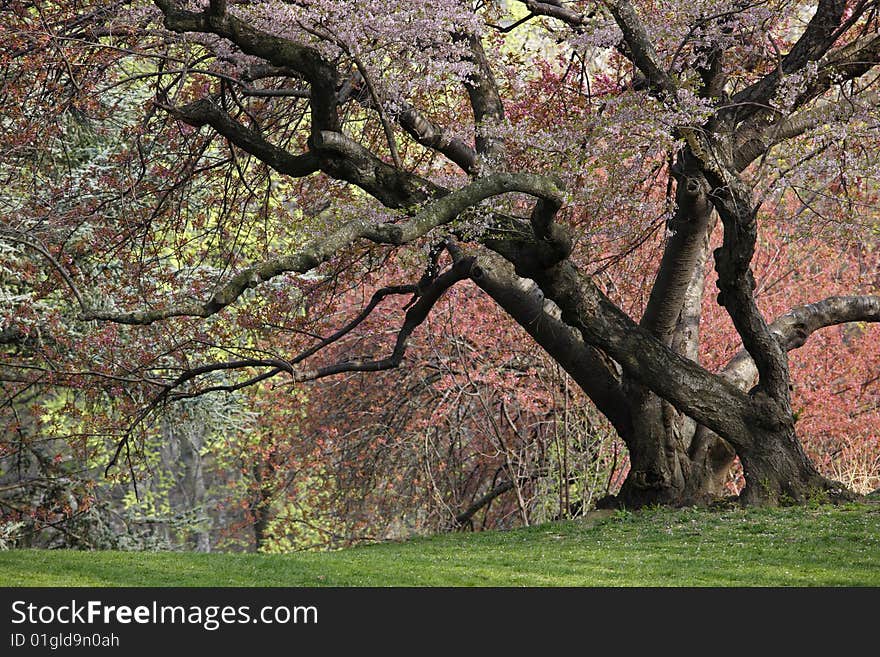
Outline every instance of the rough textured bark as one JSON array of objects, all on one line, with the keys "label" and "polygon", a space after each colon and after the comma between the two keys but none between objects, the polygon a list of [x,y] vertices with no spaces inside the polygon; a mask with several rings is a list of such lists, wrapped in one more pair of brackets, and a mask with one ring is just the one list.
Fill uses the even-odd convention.
[{"label": "rough textured bark", "polygon": [[503,164],[505,152],[503,141],[493,133],[504,121],[504,108],[490,64],[479,37],[472,35],[464,37],[469,44],[476,70],[466,86],[474,117],[476,150],[481,160],[477,170],[483,173],[496,169]]},{"label": "rough textured bark", "polygon": [[[696,423],[664,399],[633,380],[626,383],[629,412],[632,419],[630,432],[621,435],[627,445],[631,468],[615,501],[607,500],[602,503],[637,507],[653,504],[674,505],[702,504],[714,496],[718,487],[712,461],[704,458],[692,460],[689,450]],[[697,363],[700,310],[713,211],[707,182],[700,174],[679,173],[676,194],[676,210],[669,223],[665,247],[648,303],[640,324],[677,353]],[[690,156],[682,156],[682,162],[691,160]]]},{"label": "rough textured bark", "polygon": [[[641,395],[630,397],[640,403],[638,415],[633,414],[635,431],[630,435],[623,435],[630,455],[630,471],[616,499],[603,501],[605,505],[636,507],[655,504],[679,506],[707,505],[724,497],[728,473],[737,453],[728,442],[676,409],[665,400],[636,386]],[[697,362],[696,349],[698,345],[699,304],[694,311],[692,304],[685,304],[673,342],[675,351]],[[702,291],[704,276],[702,269],[697,269],[689,293],[696,298]],[[684,313],[690,305],[692,314]]]},{"label": "rough textured bark", "polygon": [[273,490],[271,478],[271,472],[266,472],[267,469],[271,469],[271,464],[267,465],[255,460],[252,471],[256,486],[254,498],[250,501],[249,508],[252,518],[252,525],[254,536],[254,546],[257,553],[264,546],[268,537],[268,528],[272,518],[272,512],[271,503],[273,495]]},{"label": "rough textured bark", "polygon": [[685,176],[679,178],[676,193],[676,210],[668,225],[667,232],[668,236],[661,261],[645,311],[640,322],[641,326],[655,335],[665,344],[670,345],[692,278],[701,258],[705,258],[703,246],[714,208],[708,196],[710,190],[706,181],[702,176]]}]

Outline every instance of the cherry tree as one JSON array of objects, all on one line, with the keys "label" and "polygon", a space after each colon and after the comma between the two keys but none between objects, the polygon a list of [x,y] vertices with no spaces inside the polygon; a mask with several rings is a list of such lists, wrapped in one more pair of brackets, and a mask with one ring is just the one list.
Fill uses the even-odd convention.
[{"label": "cherry tree", "polygon": [[[455,286],[476,285],[570,376],[628,446],[631,468],[616,501],[625,505],[706,503],[718,497],[735,458],[743,465],[745,503],[774,504],[822,494],[847,498],[844,486],[821,475],[798,440],[788,355],[824,327],[880,319],[877,275],[770,317],[761,305],[752,268],[762,227],[775,220],[834,244],[876,244],[878,62],[880,57],[876,0],[746,0],[468,3],[456,0],[157,2],[12,2],[4,3],[2,124],[4,303],[2,340],[16,356],[2,366],[10,398],[35,385],[76,388],[120,403],[116,456],[129,453],[132,433],[168,402],[271,382],[279,386],[401,367],[413,336],[427,327],[438,303]],[[701,317],[721,307],[741,347],[726,363],[700,365]],[[339,317],[339,298],[367,277],[378,282],[355,316]],[[662,251],[641,280],[626,276],[632,254],[659,236]],[[717,295],[705,289],[710,262]],[[314,331],[337,318],[335,331]],[[391,345],[375,338],[393,329]]]}]

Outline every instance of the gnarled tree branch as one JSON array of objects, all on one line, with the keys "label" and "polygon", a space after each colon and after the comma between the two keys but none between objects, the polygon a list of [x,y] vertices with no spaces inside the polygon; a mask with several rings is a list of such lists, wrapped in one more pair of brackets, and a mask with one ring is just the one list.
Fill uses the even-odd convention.
[{"label": "gnarled tree branch", "polygon": [[702,175],[679,176],[676,191],[676,210],[668,225],[668,236],[659,268],[640,325],[666,344],[670,344],[694,270],[703,251],[703,244],[713,210],[709,195],[709,185]]},{"label": "gnarled tree branch", "polygon": [[[476,173],[477,155],[474,149],[457,137],[450,135],[446,130],[432,122],[420,111],[402,99],[396,98],[393,105],[399,109],[391,115],[408,134],[419,144],[442,154],[466,172],[472,174]],[[347,84],[353,91],[353,95],[360,104],[371,109],[376,109],[372,94],[358,93],[357,89],[364,79],[360,73],[355,73]],[[340,102],[344,102],[346,98],[341,96]]]},{"label": "gnarled tree branch", "polygon": [[337,113],[336,100],[337,74],[335,67],[323,58],[319,52],[313,48],[257,29],[227,12],[218,13],[210,7],[204,12],[193,12],[182,9],[172,0],[153,0],[163,13],[166,28],[177,33],[194,32],[215,34],[232,42],[243,52],[263,59],[273,65],[296,70],[311,86],[310,102],[312,109],[311,118],[313,133],[323,130],[338,131],[341,127]]},{"label": "gnarled tree branch", "polygon": [[[795,308],[776,319],[769,327],[783,350],[790,351],[803,345],[812,333],[824,328],[851,322],[880,322],[880,296],[836,296]],[[743,349],[734,356],[721,371],[719,375],[745,391],[753,387],[758,379],[758,370],[747,350]],[[713,451],[723,457],[728,450],[716,434],[700,424],[696,429],[689,453],[695,459]]]},{"label": "gnarled tree branch", "polygon": [[757,236],[756,209],[753,205],[751,192],[743,182],[731,174],[726,181],[712,180],[716,187],[712,194],[712,199],[724,227],[722,245],[715,250],[715,267],[718,274],[718,303],[724,307],[758,369],[761,388],[779,408],[767,409],[770,423],[786,421],[787,410],[790,405],[788,368],[784,353],[772,334],[757,305],[754,294],[755,282],[751,267]]},{"label": "gnarled tree branch", "polygon": [[[560,320],[579,332],[585,344],[602,351],[619,364],[625,374],[670,402],[679,410],[716,430],[736,444],[747,445],[750,438],[746,429],[752,404],[744,393],[727,381],[674,352],[636,324],[603,294],[591,279],[580,272],[570,260],[566,259],[550,269],[531,272],[531,276],[548,298],[552,299],[561,310]],[[498,267],[490,260],[478,256],[471,278],[480,286],[482,276],[497,276]]]},{"label": "gnarled tree branch", "polygon": [[[880,322],[880,296],[863,295],[865,296],[833,296],[817,302],[797,307],[777,318],[769,327],[783,350],[790,351],[804,345],[811,334],[823,328],[851,322]],[[720,371],[722,376],[744,390],[751,388],[755,383],[757,376],[757,368],[746,350],[742,350]]]},{"label": "gnarled tree branch", "polygon": [[[792,109],[800,108],[829,89],[835,84],[859,78],[880,63],[880,35],[865,35],[837,48],[829,50],[819,61],[818,73],[803,92],[795,99]],[[733,96],[730,105],[718,114],[724,120],[728,120],[733,124],[742,124],[743,129],[753,129],[775,112],[772,108],[768,109],[769,103],[777,89],[782,77],[777,70]]]},{"label": "gnarled tree branch", "polygon": [[209,125],[219,134],[238,147],[257,158],[278,172],[293,177],[304,177],[320,170],[319,158],[313,153],[294,155],[285,150],[270,143],[258,132],[246,127],[234,119],[209,98],[202,99],[181,107],[160,105],[174,117],[194,127]]},{"label": "gnarled tree branch", "polygon": [[87,310],[80,315],[81,320],[100,320],[126,324],[146,325],[173,317],[185,316],[206,317],[213,315],[232,303],[247,289],[285,273],[306,273],[326,261],[358,240],[365,239],[375,243],[397,246],[409,243],[427,234],[432,230],[453,220],[462,212],[488,198],[504,193],[519,192],[561,203],[562,191],[553,180],[539,175],[498,173],[475,181],[466,186],[430,203],[409,220],[398,224],[374,224],[361,221],[353,221],[325,236],[311,241],[297,252],[250,267],[238,273],[206,302],[184,303],[161,309],[126,312]]},{"label": "gnarled tree branch", "polygon": [[667,72],[661,67],[659,59],[653,45],[641,20],[629,0],[608,0],[606,3],[623,34],[628,56],[646,78],[651,88],[674,98],[677,86]]},{"label": "gnarled tree branch", "polygon": [[497,127],[502,125],[504,120],[504,108],[492,70],[479,37],[475,35],[465,35],[464,39],[468,42],[471,52],[471,58],[476,70],[465,84],[474,116],[476,135],[475,134],[476,151],[482,159],[490,161],[489,171],[504,160],[504,141],[493,134]]},{"label": "gnarled tree branch", "polygon": [[413,206],[446,193],[444,189],[426,179],[387,164],[362,145],[340,132],[320,131],[312,135],[310,144],[320,158],[321,170],[334,178],[352,183],[363,189],[387,207],[396,208],[404,208]]},{"label": "gnarled tree branch", "polygon": [[624,433],[630,428],[623,390],[618,372],[609,358],[593,347],[586,345],[577,331],[559,319],[559,308],[544,297],[543,293],[532,281],[517,276],[510,265],[497,256],[487,253],[479,256],[479,269],[474,271],[472,277],[475,283],[515,320],[573,379],[620,432]]},{"label": "gnarled tree branch", "polygon": [[876,105],[880,100],[880,91],[868,91],[852,97],[835,101],[821,102],[790,115],[762,128],[742,129],[737,133],[734,148],[734,166],[737,171],[742,171],[757,158],[762,156],[775,146],[785,141],[802,135],[813,129],[833,121],[846,121],[855,112],[859,105]]}]

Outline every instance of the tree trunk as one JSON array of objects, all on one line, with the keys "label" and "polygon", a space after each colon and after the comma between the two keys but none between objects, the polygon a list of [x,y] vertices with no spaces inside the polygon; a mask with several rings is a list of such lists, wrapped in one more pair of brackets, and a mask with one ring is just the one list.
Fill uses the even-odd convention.
[{"label": "tree trunk", "polygon": [[252,508],[253,518],[253,529],[255,545],[255,551],[259,553],[266,543],[268,526],[271,518],[268,510],[263,504],[257,504]]},{"label": "tree trunk", "polygon": [[207,495],[201,451],[204,447],[206,427],[201,421],[180,436],[180,451],[181,461],[184,467],[183,478],[181,484],[189,509],[197,510],[198,517],[193,529],[195,537],[195,551],[206,553],[211,551],[210,530],[211,521],[205,510],[205,504]]},{"label": "tree trunk", "polygon": [[[670,404],[644,388],[631,384],[627,388],[633,432],[623,437],[629,451],[631,468],[615,503],[630,508],[654,505],[691,506],[705,506],[725,496],[725,485],[728,473],[735,459],[735,452],[727,442],[678,411]],[[687,287],[678,293],[678,317],[672,333],[666,339],[672,349],[695,362],[699,362],[699,331],[710,236],[715,224],[710,210],[698,214],[699,220],[686,225],[694,232],[687,265],[691,272]],[[684,233],[680,220],[676,227],[679,236]],[[657,321],[642,320],[653,327]]]},{"label": "tree trunk", "polygon": [[271,465],[266,465],[258,460],[254,463],[252,471],[256,485],[256,491],[249,507],[252,518],[252,525],[254,536],[254,548],[256,552],[260,552],[268,540],[268,531],[272,516],[271,502],[273,492],[272,488]]},{"label": "tree trunk", "polygon": [[628,449],[630,458],[630,470],[615,500],[603,500],[602,505],[635,508],[654,505],[675,506],[706,506],[725,496],[724,484],[736,454],[729,444],[710,432],[699,431],[688,439],[690,424],[669,404],[647,390],[632,396],[633,433],[623,437]]},{"label": "tree trunk", "polygon": [[[742,331],[752,335],[751,350],[763,354],[761,366],[770,373],[768,386],[759,385],[761,370],[748,349],[718,376],[710,374],[696,363],[703,262],[697,257],[690,288],[683,294],[678,323],[680,329],[663,342],[627,317],[569,259],[542,268],[540,248],[521,248],[524,264],[516,270],[501,257],[484,253],[475,260],[469,276],[497,302],[566,370],[613,425],[630,450],[631,470],[617,499],[601,501],[602,506],[706,505],[724,496],[725,479],[737,454],[745,466],[748,488],[740,498],[747,504],[773,504],[805,500],[819,490],[841,499],[846,496],[843,487],[822,477],[810,463],[796,438],[789,394],[786,351],[800,345],[813,330],[840,322],[880,317],[880,301],[873,297],[836,297],[795,309],[768,327],[747,294],[754,284],[747,266],[728,288],[737,294],[725,297]],[[501,241],[493,246],[516,260],[516,249]],[[728,262],[729,266],[743,268],[743,262]],[[663,313],[663,327],[668,326],[668,313]]]},{"label": "tree trunk", "polygon": [[[175,479],[176,486],[167,491],[168,504],[173,514],[180,514],[186,517],[193,518],[187,528],[191,532],[194,539],[194,550],[200,552],[211,552],[211,520],[205,510],[207,491],[201,453],[205,443],[205,434],[207,429],[203,421],[199,420],[173,422],[168,419],[162,422],[163,441],[162,445],[163,461]],[[166,522],[162,524],[165,539],[170,543],[174,542],[171,525]]]},{"label": "tree trunk", "polygon": [[825,500],[850,499],[854,497],[843,484],[827,479],[818,472],[804,452],[792,426],[787,426],[775,433],[765,432],[756,432],[752,440],[753,448],[740,450],[740,458],[744,470],[746,485],[740,496],[740,501],[747,505],[778,505],[802,503],[812,498]]},{"label": "tree trunk", "polygon": [[655,504],[677,504],[686,488],[685,479],[687,474],[686,454],[660,398],[644,388],[629,385],[629,396],[633,430],[631,435],[622,436],[628,448],[630,459],[630,470],[618,496],[620,504],[629,507],[638,507]]},{"label": "tree trunk", "polygon": [[[630,471],[618,495],[601,501],[600,506],[637,508],[654,505],[677,506],[705,506],[724,497],[726,477],[737,454],[728,442],[703,427],[699,427],[689,448],[683,450],[680,436],[671,431],[658,412],[665,403],[655,404],[649,397],[642,405],[634,434],[625,438],[630,454]],[[830,501],[853,499],[853,495],[839,482],[829,480],[818,472],[805,453],[791,425],[774,432],[757,428],[747,441],[753,447],[738,450],[747,483],[737,500],[744,505],[759,506],[801,503],[814,499]]]}]

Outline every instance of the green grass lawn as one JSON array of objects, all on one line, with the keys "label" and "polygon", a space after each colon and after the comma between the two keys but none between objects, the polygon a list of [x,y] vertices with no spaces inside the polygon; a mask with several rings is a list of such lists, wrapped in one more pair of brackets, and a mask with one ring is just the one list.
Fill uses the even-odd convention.
[{"label": "green grass lawn", "polygon": [[795,586],[880,585],[880,505],[875,503],[829,507],[708,511],[686,510],[653,510],[634,513],[622,512],[504,532],[458,533],[323,553],[299,553],[282,555],[44,551],[27,550],[0,552],[0,586],[624,586]]}]

